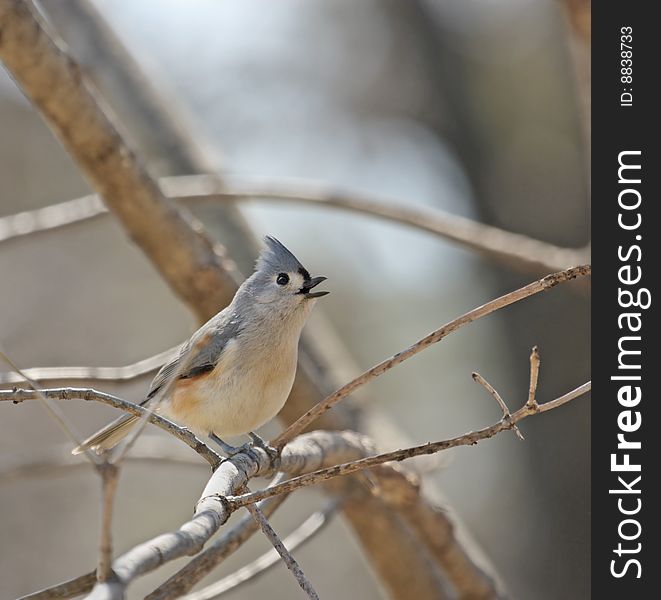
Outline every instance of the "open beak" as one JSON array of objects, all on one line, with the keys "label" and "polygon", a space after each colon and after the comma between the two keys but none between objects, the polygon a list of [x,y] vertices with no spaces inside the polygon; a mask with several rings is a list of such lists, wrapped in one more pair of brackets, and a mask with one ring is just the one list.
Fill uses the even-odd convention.
[{"label": "open beak", "polygon": [[316,298],[324,296],[330,293],[326,291],[312,292],[309,291],[327,279],[326,277],[321,276],[319,277],[311,278],[310,280],[305,282],[303,286],[298,293],[304,294],[306,298]]}]

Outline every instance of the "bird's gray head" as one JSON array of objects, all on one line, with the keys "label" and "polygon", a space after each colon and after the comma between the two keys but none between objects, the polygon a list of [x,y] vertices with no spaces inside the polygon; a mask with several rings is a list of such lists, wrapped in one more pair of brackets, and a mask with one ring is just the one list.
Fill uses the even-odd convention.
[{"label": "bird's gray head", "polygon": [[288,249],[280,241],[268,235],[265,239],[265,246],[256,263],[256,269],[252,276],[244,283],[245,291],[251,297],[252,301],[262,305],[274,305],[284,313],[300,312],[303,308],[307,313],[314,304],[313,300],[329,293],[324,291],[311,291],[315,287],[326,279],[325,277],[311,277],[308,271]]}]

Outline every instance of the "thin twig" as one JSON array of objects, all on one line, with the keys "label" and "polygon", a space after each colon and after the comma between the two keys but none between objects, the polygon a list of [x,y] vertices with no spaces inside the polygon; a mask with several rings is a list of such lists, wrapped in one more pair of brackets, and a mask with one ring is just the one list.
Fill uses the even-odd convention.
[{"label": "thin twig", "polygon": [[119,475],[119,466],[106,461],[104,464],[99,466],[98,470],[101,475],[102,481],[102,508],[101,531],[99,543],[99,555],[96,573],[98,582],[105,582],[110,578],[112,573],[112,535],[111,530],[114,501]]},{"label": "thin twig", "polygon": [[[502,398],[495,388],[478,373],[474,372],[472,376],[474,380],[485,388],[490,395],[495,398],[502,411],[503,419],[507,420],[511,420],[511,414],[507,406]],[[513,429],[520,440],[523,441],[524,437],[517,426],[514,423]]]},{"label": "thin twig", "polygon": [[453,447],[473,445],[481,441],[492,437],[503,431],[510,430],[520,421],[529,416],[554,409],[587,392],[591,389],[591,383],[587,382],[578,388],[554,400],[532,408],[525,405],[510,416],[510,420],[503,418],[499,422],[488,427],[447,440],[432,442],[400,450],[392,451],[319,470],[293,478],[273,487],[263,490],[225,498],[231,509],[235,510],[250,503],[256,502],[283,493],[290,493],[294,490],[316,484],[338,476],[345,475],[393,461],[401,461],[414,457],[443,451]]},{"label": "thin twig", "polygon": [[249,512],[259,525],[264,534],[271,543],[276,551],[292,574],[303,591],[313,600],[319,600],[319,596],[306,576],[298,563],[284,544],[270,524],[261,509],[255,504],[246,506]]},{"label": "thin twig", "polygon": [[382,374],[464,326],[496,311],[528,297],[549,289],[561,283],[591,274],[591,268],[588,264],[552,274],[480,306],[451,321],[418,341],[411,346],[376,365],[340,388],[305,413],[270,443],[275,447],[280,449],[290,440],[312,424],[312,422],[347,396]]},{"label": "thin twig", "polygon": [[[252,581],[280,562],[280,555],[272,549],[242,568],[218,581],[213,583],[202,589],[183,596],[181,600],[213,600],[249,581]],[[326,527],[337,513],[338,505],[336,501],[331,501],[323,509],[312,514],[294,531],[283,540],[283,544],[291,552],[310,541]]]},{"label": "thin twig", "polygon": [[[80,443],[80,436],[61,410],[43,391],[39,385],[28,377],[25,372],[18,368],[10,358],[0,349],[0,358],[9,365],[14,372],[30,385],[35,395],[34,397],[40,400],[40,404],[44,407],[46,411],[55,421],[68,439],[76,446]],[[99,465],[102,461],[98,456],[91,452],[85,452],[86,457],[93,465]]]},{"label": "thin twig", "polygon": [[536,397],[540,364],[540,358],[537,346],[533,346],[530,357],[530,375],[529,382],[530,380],[528,398],[526,404],[531,409],[535,408],[537,404]]},{"label": "thin twig", "polygon": [[[100,402],[140,417],[147,412],[145,408],[109,394],[101,392],[88,388],[53,388],[51,389],[42,389],[40,393],[52,400],[80,400]],[[191,432],[152,412],[149,416],[149,421],[186,444],[203,458],[215,469],[224,460],[217,453],[200,440]],[[0,401],[10,401],[16,404],[29,400],[33,400],[39,397],[38,393],[34,390],[14,389],[14,390],[0,390]]]}]

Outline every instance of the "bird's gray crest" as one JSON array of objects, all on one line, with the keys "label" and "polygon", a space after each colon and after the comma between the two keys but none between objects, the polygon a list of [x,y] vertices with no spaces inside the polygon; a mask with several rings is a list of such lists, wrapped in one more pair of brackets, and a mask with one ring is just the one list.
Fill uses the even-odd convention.
[{"label": "bird's gray crest", "polygon": [[276,273],[283,272],[307,272],[298,260],[282,243],[272,236],[267,236],[263,239],[266,245],[258,258],[256,268],[257,271]]}]

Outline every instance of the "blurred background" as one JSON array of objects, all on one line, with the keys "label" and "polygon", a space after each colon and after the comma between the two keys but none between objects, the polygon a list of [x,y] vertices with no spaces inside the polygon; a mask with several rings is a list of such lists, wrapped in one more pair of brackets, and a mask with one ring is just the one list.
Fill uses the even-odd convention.
[{"label": "blurred background", "polygon": [[[302,177],[408,204],[432,206],[562,246],[581,247],[589,243],[588,150],[570,28],[561,2],[522,0],[359,0],[224,0],[95,0],[95,5],[166,104],[184,119],[184,127],[217,171],[248,177]],[[111,216],[0,243],[0,344],[19,366],[124,365],[162,351],[188,338],[196,323]],[[256,234],[273,234],[290,247],[311,271],[327,275],[330,294],[318,307],[353,354],[358,373],[458,315],[537,277],[493,263],[424,232],[336,210],[255,201],[240,208]],[[557,411],[524,422],[525,443],[506,433],[475,447],[446,452],[435,469],[425,475],[424,491],[456,513],[488,556],[514,598],[571,599],[589,598],[589,401],[582,398]],[[589,379],[589,299],[587,287],[573,284],[515,305],[466,328],[372,383],[365,397],[397,422],[410,443],[444,439],[498,420],[498,407],[469,376],[480,371],[515,409],[527,395],[530,347],[539,345],[542,361],[538,399],[548,401]],[[90,570],[94,566],[100,501],[97,478],[83,465],[71,470],[16,474],[0,479],[0,598],[16,597]],[[4,71],[0,72],[0,217],[60,202],[91,192],[76,167]],[[116,549],[120,552],[188,518],[208,474],[206,466],[135,464],[123,469],[114,526]],[[134,110],[130,94],[107,74],[109,67],[63,1],[41,0],[42,9],[96,81],[155,176],[174,175],[167,149]],[[348,527],[339,519],[296,555],[323,598],[383,598]],[[27,460],[67,455],[63,436],[37,403],[0,407],[0,474]],[[283,565],[227,596],[289,598],[299,593]],[[287,502],[272,521],[284,535],[324,502],[321,494],[308,489]],[[108,407],[68,401],[61,408],[87,434],[115,415]],[[220,578],[269,548],[262,536],[256,536],[204,582]],[[147,376],[128,383],[95,386],[129,399],[140,400],[151,378]],[[182,561],[136,582],[130,597],[141,598]],[[222,243],[222,218],[212,206],[195,212]],[[379,441],[384,450],[400,446],[387,438]],[[263,434],[279,431],[275,422]]]}]

